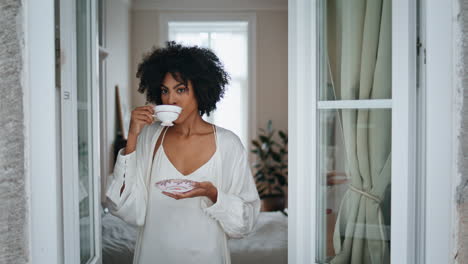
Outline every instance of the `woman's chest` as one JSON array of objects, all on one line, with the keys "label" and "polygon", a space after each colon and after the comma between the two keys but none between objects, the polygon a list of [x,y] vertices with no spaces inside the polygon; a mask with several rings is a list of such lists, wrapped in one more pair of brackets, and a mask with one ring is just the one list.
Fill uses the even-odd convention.
[{"label": "woman's chest", "polygon": [[190,175],[211,161],[214,157],[217,151],[217,147],[212,136],[202,136],[190,138],[184,138],[172,136],[172,137],[168,134],[160,146],[162,153],[173,167],[184,176]]}]

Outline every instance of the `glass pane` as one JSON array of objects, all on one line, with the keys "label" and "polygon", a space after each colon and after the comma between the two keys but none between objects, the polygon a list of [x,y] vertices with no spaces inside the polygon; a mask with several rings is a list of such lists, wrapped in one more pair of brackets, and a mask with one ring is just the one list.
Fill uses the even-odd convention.
[{"label": "glass pane", "polygon": [[217,32],[211,34],[211,47],[224,64],[226,69],[233,78],[241,78],[245,79],[247,76],[247,64],[248,66],[247,57],[247,36],[246,32],[237,33],[227,32],[223,32],[221,33]]},{"label": "glass pane", "polygon": [[391,99],[391,0],[374,0],[370,1],[358,0],[321,0],[319,11],[319,30],[320,68],[321,85],[319,91],[319,100],[351,100],[374,99]]},{"label": "glass pane", "polygon": [[247,41],[247,31],[243,32],[217,32],[211,33],[210,46],[223,63],[227,72],[231,75],[231,80],[229,84],[226,88],[226,92],[224,98],[217,104],[217,108],[214,112],[214,123],[222,127],[229,129],[239,136],[244,146],[248,146],[247,137],[247,131],[248,107],[247,86],[248,64]]},{"label": "glass pane", "polygon": [[[230,84],[223,98],[219,104],[217,104],[217,108],[213,114],[214,118],[214,123],[219,126],[226,128],[228,128],[241,138],[243,141],[245,137],[244,132],[244,123],[243,117],[244,115],[243,110],[246,109],[243,105],[242,94],[242,86],[241,81],[237,79],[233,79]],[[246,143],[244,140],[243,142],[245,145]]]},{"label": "glass pane", "polygon": [[355,264],[378,263],[390,263],[390,213],[391,167],[391,109],[346,109],[344,110],[319,110],[318,153],[318,193],[317,206],[318,210],[317,229],[317,263],[347,263]]},{"label": "glass pane", "polygon": [[94,225],[93,204],[94,200],[92,175],[92,151],[93,147],[92,134],[92,109],[91,86],[91,47],[94,47],[90,41],[91,31],[91,0],[86,1],[77,1],[77,85],[77,101],[78,149],[79,191],[79,212],[80,234],[80,263],[87,263],[94,255]]},{"label": "glass pane", "polygon": [[170,40],[173,40],[179,43],[187,45],[195,45],[203,47],[208,47],[209,44],[208,33],[204,32],[180,32],[174,31],[176,32],[171,32]]}]

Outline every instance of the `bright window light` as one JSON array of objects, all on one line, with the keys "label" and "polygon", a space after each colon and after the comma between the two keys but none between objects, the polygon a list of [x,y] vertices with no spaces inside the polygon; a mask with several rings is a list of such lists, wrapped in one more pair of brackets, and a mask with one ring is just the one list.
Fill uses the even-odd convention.
[{"label": "bright window light", "polygon": [[213,50],[223,63],[227,72],[231,75],[231,80],[223,99],[217,105],[217,109],[209,116],[202,116],[207,121],[230,130],[237,134],[240,138],[243,144],[247,147],[248,115],[248,82],[248,22],[168,22],[168,29],[169,40],[173,40],[179,43],[187,45],[195,45]]}]

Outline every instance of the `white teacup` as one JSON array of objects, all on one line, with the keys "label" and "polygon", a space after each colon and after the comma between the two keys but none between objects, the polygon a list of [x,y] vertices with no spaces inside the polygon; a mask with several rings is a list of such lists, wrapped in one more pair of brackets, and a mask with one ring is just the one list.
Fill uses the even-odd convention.
[{"label": "white teacup", "polygon": [[175,121],[178,117],[182,110],[182,108],[178,106],[174,105],[157,105],[154,107],[155,113],[155,117],[161,121],[162,121],[162,126],[173,126],[173,121]]}]

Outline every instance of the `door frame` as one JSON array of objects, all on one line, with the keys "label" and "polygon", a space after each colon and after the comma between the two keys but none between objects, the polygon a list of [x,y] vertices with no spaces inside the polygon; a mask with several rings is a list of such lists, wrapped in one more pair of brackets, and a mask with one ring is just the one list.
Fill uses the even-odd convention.
[{"label": "door frame", "polygon": [[314,143],[311,139],[317,136],[315,127],[316,117],[316,106],[312,102],[316,102],[316,95],[308,84],[312,84],[318,78],[315,62],[317,60],[315,52],[317,48],[315,37],[317,30],[314,25],[317,18],[314,5],[317,1],[299,0],[288,0],[288,131],[289,135],[288,150],[288,172],[289,176],[288,182],[288,263],[315,263],[315,229],[311,224],[312,219],[316,219],[314,198],[317,191],[313,187],[311,173],[316,166],[316,156]]},{"label": "door frame", "polygon": [[[76,15],[68,12],[75,10],[74,5],[66,1],[60,1],[60,6],[53,0],[27,2],[25,6],[25,48],[25,65],[23,81],[25,86],[23,99],[25,134],[25,170],[29,195],[28,199],[29,209],[30,258],[33,263],[47,263],[54,264],[79,262],[79,253],[76,260],[76,250],[69,247],[79,245],[79,234],[69,235],[77,230],[77,222],[71,219],[76,213],[70,214],[70,205],[76,208],[72,202],[74,198],[78,199],[77,191],[78,185],[68,186],[66,180],[72,177],[63,170],[63,165],[78,166],[63,154],[64,150],[71,151],[62,144],[65,140],[71,139],[76,145],[76,138],[73,134],[68,138],[62,138],[63,128],[62,118],[64,113],[72,114],[71,109],[72,105],[62,104],[64,98],[74,98],[73,87],[74,73],[75,69],[72,65],[75,61],[72,54],[76,52],[74,30],[65,31],[74,27],[73,19]],[[100,202],[94,212],[96,227],[100,228],[96,232],[96,258],[92,263],[100,263],[101,255]],[[66,12],[71,17],[64,17],[63,31],[59,32],[56,27],[56,20],[61,12]],[[100,190],[99,179],[95,176],[94,183],[95,196],[99,197]],[[99,121],[97,117],[92,124],[96,128],[93,137],[99,139]],[[68,36],[62,44],[56,39],[60,33]],[[99,160],[99,143],[94,145],[95,158]],[[56,67],[66,67],[66,74],[56,71]],[[92,103],[98,106],[99,96],[95,96]],[[94,174],[99,176],[99,166],[94,166]],[[97,65],[97,44],[94,57]],[[59,79],[64,77],[66,81],[57,83]],[[92,27],[97,31],[97,20]],[[66,195],[67,191],[71,191],[71,196]],[[94,83],[98,81],[97,74]],[[56,75],[60,76],[58,80]]]},{"label": "door frame", "polygon": [[77,119],[72,117],[77,117],[77,98],[76,100],[77,78],[76,74],[77,68],[76,49],[76,6],[75,1],[60,1],[59,7],[60,19],[60,56],[65,59],[60,64],[60,83],[60,92],[59,96],[61,108],[59,124],[61,131],[59,138],[63,144],[60,152],[62,156],[62,175],[66,174],[69,177],[62,177],[63,229],[63,253],[64,263],[76,263],[76,260],[80,258],[80,240],[78,235],[80,231],[79,220],[79,205],[77,201],[79,200],[78,159],[75,154],[78,150]]},{"label": "door frame", "polygon": [[62,241],[63,237],[62,220],[61,174],[59,117],[56,110],[59,109],[58,90],[55,86],[55,9],[55,4],[53,0],[45,0],[41,1],[25,1],[24,31],[25,37],[23,82],[25,86],[23,99],[25,134],[25,161],[26,185],[29,190],[29,227],[29,236],[30,258],[33,263],[49,263],[54,264],[63,263],[63,252]]},{"label": "door frame", "polygon": [[456,119],[457,109],[454,92],[456,88],[454,80],[455,76],[454,65],[454,40],[452,31],[456,20],[456,15],[453,11],[453,1],[422,0],[424,8],[422,25],[424,32],[423,47],[425,51],[424,79],[425,87],[425,124],[423,128],[425,135],[425,164],[423,164],[425,172],[425,191],[424,196],[425,228],[424,253],[426,263],[451,263],[455,260],[457,237],[455,232],[456,210],[455,192],[456,182],[457,149],[457,138],[455,131],[456,122],[461,122]]}]

